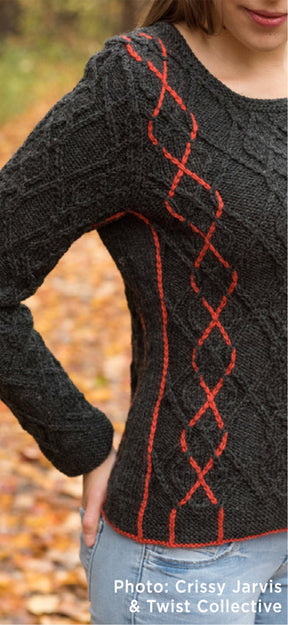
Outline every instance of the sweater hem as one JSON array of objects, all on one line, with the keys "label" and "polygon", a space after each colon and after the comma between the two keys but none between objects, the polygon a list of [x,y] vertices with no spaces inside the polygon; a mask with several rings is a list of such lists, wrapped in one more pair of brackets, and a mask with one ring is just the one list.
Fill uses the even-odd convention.
[{"label": "sweater hem", "polygon": [[175,542],[163,541],[141,537],[136,534],[130,533],[122,530],[111,522],[101,506],[101,513],[105,520],[114,530],[123,535],[134,540],[135,541],[144,544],[157,544],[166,546],[172,548],[182,547],[185,548],[212,546],[216,545],[217,546],[230,542],[237,542],[250,539],[256,538],[267,535],[276,533],[285,532],[288,528],[286,527],[268,531],[257,534],[252,535],[248,535],[241,537],[232,537],[214,541],[202,543],[179,543]]}]

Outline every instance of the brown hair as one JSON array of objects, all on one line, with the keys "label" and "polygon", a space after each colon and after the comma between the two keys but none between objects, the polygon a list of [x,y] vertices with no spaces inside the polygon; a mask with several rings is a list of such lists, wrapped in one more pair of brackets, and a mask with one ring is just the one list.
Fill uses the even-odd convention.
[{"label": "brown hair", "polygon": [[159,20],[166,21],[172,23],[184,20],[189,28],[200,28],[209,35],[215,34],[216,28],[216,14],[214,0],[153,0],[151,5],[140,21],[139,26],[149,26]]}]

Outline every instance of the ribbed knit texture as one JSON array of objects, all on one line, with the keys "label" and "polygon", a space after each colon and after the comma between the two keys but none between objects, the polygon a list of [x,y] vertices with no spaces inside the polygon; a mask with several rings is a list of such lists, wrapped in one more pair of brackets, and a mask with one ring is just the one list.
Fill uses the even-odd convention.
[{"label": "ribbed knit texture", "polygon": [[105,460],[112,446],[113,428],[108,416],[87,402],[33,328],[31,311],[20,302],[33,294],[75,239],[95,228],[113,258],[123,278],[132,326],[131,403],[102,511],[114,528],[138,541],[186,547],[238,539],[284,529],[286,520],[286,340],[286,99],[257,100],[235,93],[210,74],[195,56],[174,25],[162,22],[109,39],[102,50],[90,58],[81,81],[46,114],[0,173],[1,247],[0,270],[0,396],[38,443],[43,452],[59,470],[72,477],[89,471]]}]

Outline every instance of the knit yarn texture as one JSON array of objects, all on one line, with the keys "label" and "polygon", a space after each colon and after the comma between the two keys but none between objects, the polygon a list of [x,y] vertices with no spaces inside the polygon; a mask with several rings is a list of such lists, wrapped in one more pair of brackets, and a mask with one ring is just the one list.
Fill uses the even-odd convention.
[{"label": "knit yarn texture", "polygon": [[283,530],[286,523],[286,221],[286,169],[287,99],[253,99],[230,90],[204,67],[173,24],[159,23],[110,38],[88,61],[80,82],[48,111],[3,169],[0,176],[1,244],[0,271],[0,396],[56,468],[71,477],[88,472],[103,462],[112,447],[113,427],[108,417],[84,398],[34,328],[31,312],[21,301],[32,295],[76,238],[94,229],[106,246],[122,276],[132,321],[131,401],[125,427],[102,507],[103,516],[116,530],[138,541],[183,547],[221,543]]}]

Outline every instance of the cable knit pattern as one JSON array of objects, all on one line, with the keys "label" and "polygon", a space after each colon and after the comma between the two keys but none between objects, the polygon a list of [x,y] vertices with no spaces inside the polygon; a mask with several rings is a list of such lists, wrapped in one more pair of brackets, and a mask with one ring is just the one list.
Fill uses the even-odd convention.
[{"label": "cable knit pattern", "polygon": [[131,401],[123,434],[101,513],[116,530],[138,541],[185,547],[221,543],[285,529],[286,515],[286,237],[286,146],[287,124],[286,99],[257,100],[233,92],[210,73],[195,56],[173,24],[160,22],[107,40],[103,50],[89,58],[81,81],[48,112],[0,173],[1,232],[0,289],[0,396],[25,428],[34,436],[43,452],[60,471],[72,476],[90,471],[106,458],[112,446],[113,426],[105,414],[87,402],[34,329],[31,312],[21,301],[34,293],[75,239],[95,228],[122,275],[132,328]]}]

